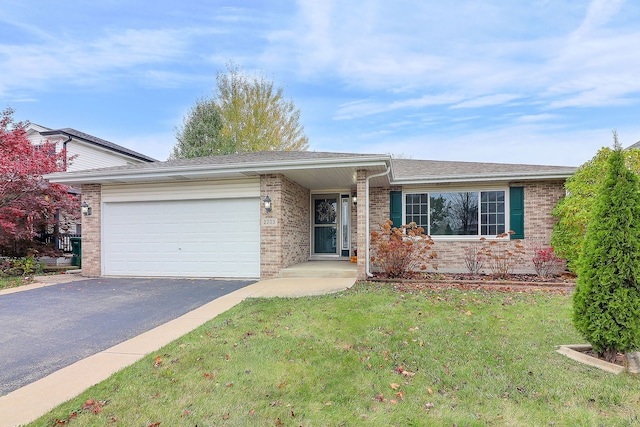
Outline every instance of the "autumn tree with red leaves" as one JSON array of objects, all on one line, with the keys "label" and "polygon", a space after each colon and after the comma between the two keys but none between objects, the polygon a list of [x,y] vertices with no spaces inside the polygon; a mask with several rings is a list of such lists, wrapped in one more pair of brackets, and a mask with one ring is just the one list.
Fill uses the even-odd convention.
[{"label": "autumn tree with red leaves", "polygon": [[54,144],[49,143],[34,147],[27,138],[26,123],[13,121],[13,109],[8,108],[0,113],[0,255],[25,255],[27,251],[37,247],[33,237],[56,224],[56,213],[65,212],[73,216],[78,214],[78,199],[68,192],[69,187],[49,182],[43,175],[63,170],[65,152],[56,153]]}]

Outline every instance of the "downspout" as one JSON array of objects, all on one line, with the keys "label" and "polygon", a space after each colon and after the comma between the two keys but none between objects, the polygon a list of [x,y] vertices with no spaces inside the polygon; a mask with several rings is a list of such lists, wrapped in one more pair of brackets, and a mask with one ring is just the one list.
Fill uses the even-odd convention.
[{"label": "downspout", "polygon": [[[56,249],[60,249],[59,227],[60,221],[60,212],[61,211],[57,210],[55,215],[54,236],[54,244]],[[71,141],[72,139],[69,135],[66,140],[62,142],[62,152],[64,153],[63,164],[63,169],[65,173],[67,170],[67,143]]]},{"label": "downspout", "polygon": [[68,135],[68,139],[62,143],[63,147],[62,150],[64,154],[63,164],[65,173],[67,170],[67,143],[71,141],[73,139],[69,136]]},{"label": "downspout", "polygon": [[365,202],[366,212],[365,217],[366,239],[366,257],[365,261],[366,269],[366,277],[372,277],[373,275],[370,271],[370,228],[369,219],[370,215],[369,202],[369,189],[370,185],[369,183],[370,179],[387,175],[390,171],[392,167],[388,166],[385,172],[380,173],[372,175],[367,177],[365,181]]}]

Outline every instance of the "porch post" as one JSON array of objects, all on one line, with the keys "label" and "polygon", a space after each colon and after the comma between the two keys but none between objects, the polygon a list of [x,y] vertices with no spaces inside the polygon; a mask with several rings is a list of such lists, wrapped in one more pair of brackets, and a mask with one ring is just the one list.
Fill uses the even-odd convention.
[{"label": "porch post", "polygon": [[366,182],[367,170],[357,170],[357,187],[356,191],[357,199],[358,200],[356,213],[357,217],[357,248],[358,252],[357,265],[357,277],[360,281],[366,279],[366,253],[367,255],[366,246],[367,239],[366,232],[366,211],[368,208],[367,204],[366,189]]},{"label": "porch post", "polygon": [[82,239],[81,243],[82,261],[81,274],[86,277],[98,277],[102,275],[101,244],[101,184],[82,184],[82,201],[85,201],[92,209],[92,214],[89,216],[82,215]]},{"label": "porch post", "polygon": [[[259,206],[260,212],[260,277],[262,280],[277,277],[283,266],[283,226],[282,181],[281,176],[273,174],[260,175],[260,202]],[[272,201],[274,208],[270,212],[266,212],[261,203],[267,195]]]}]

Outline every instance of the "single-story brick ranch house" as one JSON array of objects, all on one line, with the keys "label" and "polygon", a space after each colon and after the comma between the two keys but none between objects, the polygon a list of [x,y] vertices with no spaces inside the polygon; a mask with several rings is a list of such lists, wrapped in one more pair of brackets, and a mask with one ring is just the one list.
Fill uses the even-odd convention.
[{"label": "single-story brick ranch house", "polygon": [[493,240],[498,233],[512,230],[516,233],[511,237],[548,244],[554,221],[550,211],[565,193],[564,181],[576,171],[574,167],[397,159],[384,155],[314,152],[278,152],[270,151],[132,165],[54,174],[47,177],[53,181],[82,187],[83,201],[92,208],[92,214],[83,216],[83,274],[87,276],[244,277],[276,278],[284,267],[311,260],[347,260],[358,247],[358,278],[365,278],[371,270],[367,249],[370,233],[389,217],[397,225],[416,221],[433,237],[439,271],[464,270],[463,247],[483,236]]}]

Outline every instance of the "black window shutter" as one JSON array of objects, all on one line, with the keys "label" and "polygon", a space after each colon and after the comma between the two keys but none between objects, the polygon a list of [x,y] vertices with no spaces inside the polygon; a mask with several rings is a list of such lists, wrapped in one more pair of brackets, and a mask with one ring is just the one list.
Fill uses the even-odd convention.
[{"label": "black window shutter", "polygon": [[402,226],[402,191],[390,191],[390,214],[389,218],[393,223],[393,227],[398,228]]},{"label": "black window shutter", "polygon": [[516,233],[511,235],[511,239],[522,239],[525,237],[524,232],[524,187],[510,187],[510,230]]}]

